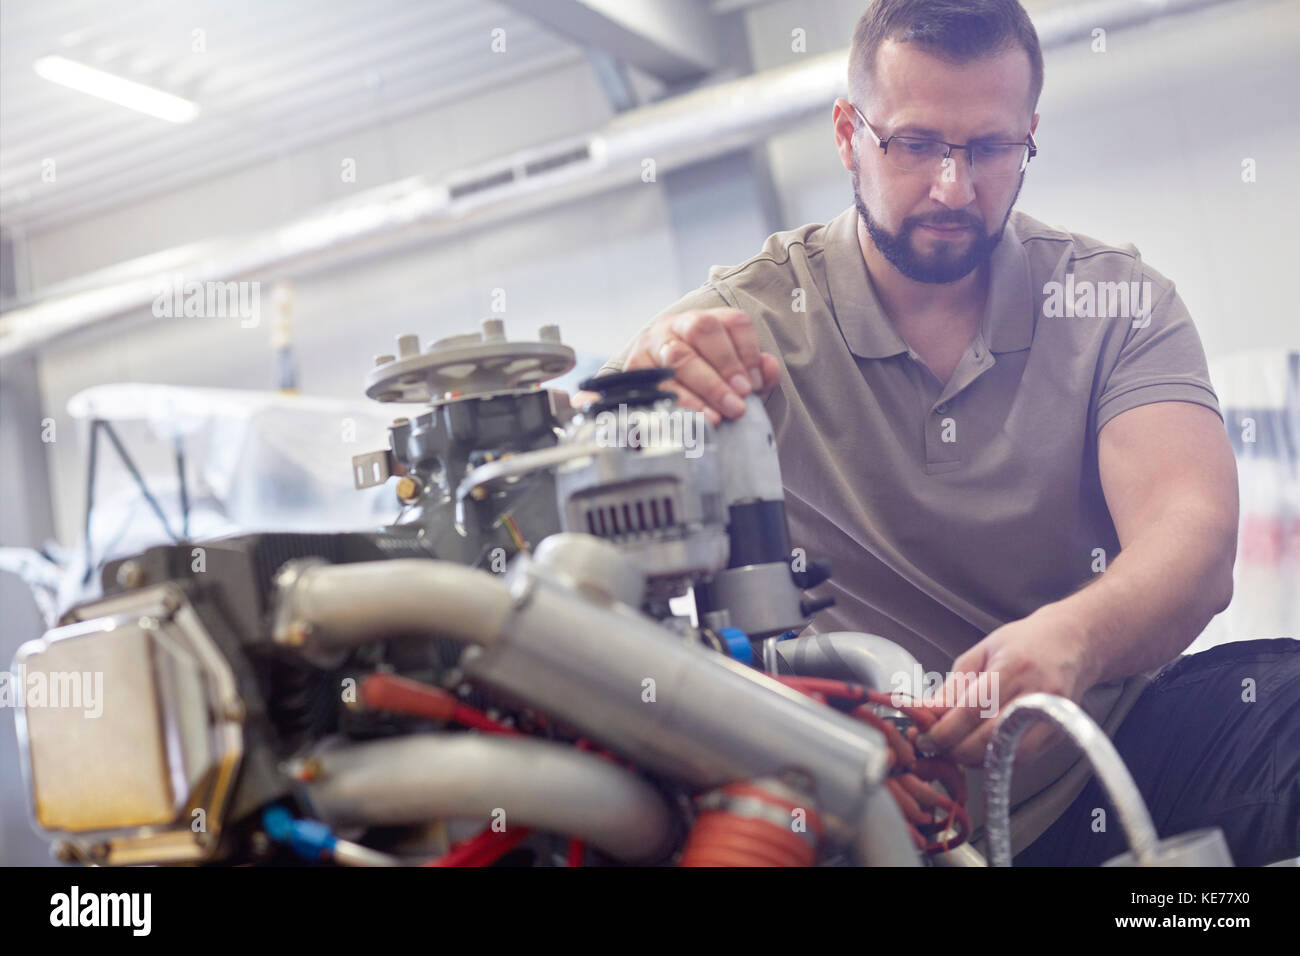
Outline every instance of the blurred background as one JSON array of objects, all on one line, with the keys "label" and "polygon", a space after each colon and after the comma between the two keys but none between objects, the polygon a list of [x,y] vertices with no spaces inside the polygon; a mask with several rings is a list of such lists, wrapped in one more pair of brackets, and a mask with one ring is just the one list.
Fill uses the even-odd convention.
[{"label": "blurred background", "polygon": [[[510,338],[531,338],[552,322],[580,357],[565,387],[592,373],[652,316],[704,281],[710,266],[746,260],[769,233],[831,218],[851,204],[850,182],[833,149],[830,104],[843,90],[847,48],[864,0],[163,0],[109,4],[90,0],[4,0],[0,5],[0,557],[0,641],[0,667],[83,585],[103,558],[181,534],[180,501],[193,537],[258,526],[342,529],[391,521],[391,500],[353,491],[349,456],[382,447],[388,414],[362,396],[366,373],[402,332],[428,342],[501,317]],[[1252,637],[1295,636],[1300,575],[1300,326],[1292,287],[1300,219],[1300,5],[1290,0],[1025,0],[1045,47],[1039,146],[1017,206],[1039,219],[1113,243],[1131,243],[1177,286],[1199,327],[1242,468],[1243,534],[1235,602],[1193,647]],[[10,709],[0,707],[0,863],[46,863],[47,849],[28,828]],[[158,315],[157,304],[190,281],[236,281],[257,298],[235,316]],[[87,518],[92,420],[113,423],[96,443],[93,521]],[[151,495],[147,498],[110,439],[117,437]]]}]

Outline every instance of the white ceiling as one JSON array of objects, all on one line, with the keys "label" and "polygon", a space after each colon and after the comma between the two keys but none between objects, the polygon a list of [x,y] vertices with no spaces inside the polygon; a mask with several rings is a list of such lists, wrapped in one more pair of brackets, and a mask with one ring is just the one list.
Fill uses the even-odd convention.
[{"label": "white ceiling", "polygon": [[[0,213],[7,228],[37,231],[374,124],[583,56],[581,49],[494,0],[131,0],[130,4],[95,0],[3,0],[0,4]],[[53,51],[198,101],[203,113],[190,124],[171,124],[49,82],[33,72],[33,60]],[[492,30],[505,29],[507,55],[491,51]],[[46,159],[54,160],[54,183],[41,179]],[[194,30],[202,30],[205,52],[193,52]]]}]

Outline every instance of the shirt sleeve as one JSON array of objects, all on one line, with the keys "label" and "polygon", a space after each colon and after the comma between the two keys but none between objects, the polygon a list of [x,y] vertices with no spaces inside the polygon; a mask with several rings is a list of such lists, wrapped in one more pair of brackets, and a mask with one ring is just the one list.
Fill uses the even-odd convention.
[{"label": "shirt sleeve", "polygon": [[1139,406],[1169,401],[1190,402],[1208,407],[1222,418],[1222,413],[1210,380],[1204,349],[1193,322],[1173,283],[1148,268],[1141,273],[1143,280],[1150,283],[1150,316],[1137,315],[1131,320],[1124,320],[1123,342],[1102,381],[1096,404],[1096,434],[1116,415]]},{"label": "shirt sleeve", "polygon": [[622,371],[631,350],[640,334],[661,317],[687,311],[728,307],[728,303],[711,283],[706,283],[683,297],[651,318],[637,333],[619,353],[604,364],[597,373],[597,377]]}]

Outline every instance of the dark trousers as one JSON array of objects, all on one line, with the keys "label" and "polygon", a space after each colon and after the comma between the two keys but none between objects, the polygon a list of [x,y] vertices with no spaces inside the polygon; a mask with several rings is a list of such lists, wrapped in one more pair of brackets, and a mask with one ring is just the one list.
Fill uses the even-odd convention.
[{"label": "dark trousers", "polygon": [[[1231,643],[1181,658],[1159,675],[1143,693],[1112,739],[1145,799],[1159,837],[1168,838],[1193,829],[1221,827],[1236,865],[1253,867],[1300,856],[1300,640],[1282,638]],[[1040,838],[1014,858],[1015,865],[1097,865],[1127,850],[1126,837],[1095,775],[1070,807]],[[1097,820],[1104,819],[1105,828],[1100,833]]]}]

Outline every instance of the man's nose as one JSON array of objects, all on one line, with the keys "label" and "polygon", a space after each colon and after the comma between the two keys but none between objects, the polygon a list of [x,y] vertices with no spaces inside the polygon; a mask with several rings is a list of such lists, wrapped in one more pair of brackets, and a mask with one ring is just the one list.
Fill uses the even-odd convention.
[{"label": "man's nose", "polygon": [[958,209],[967,207],[973,201],[975,193],[973,168],[965,151],[954,150],[946,159],[942,161],[931,188],[930,197],[948,207]]}]

